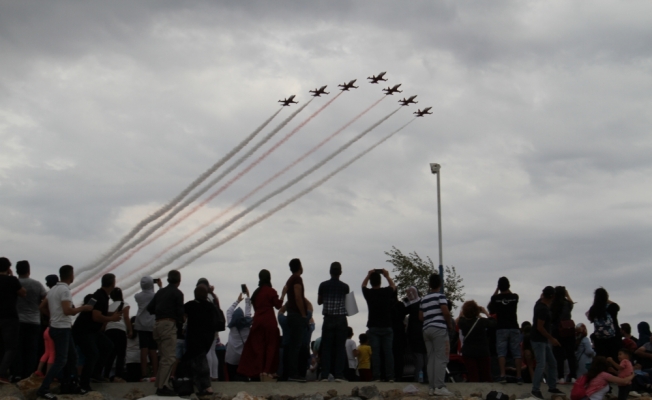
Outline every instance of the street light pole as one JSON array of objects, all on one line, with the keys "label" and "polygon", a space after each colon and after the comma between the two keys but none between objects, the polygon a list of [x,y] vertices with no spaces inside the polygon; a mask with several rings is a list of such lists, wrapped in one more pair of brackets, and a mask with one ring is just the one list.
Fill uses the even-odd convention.
[{"label": "street light pole", "polygon": [[438,233],[439,255],[439,274],[442,280],[442,284],[440,292],[443,293],[444,285],[443,286],[444,278],[443,263],[442,240],[442,234],[441,211],[440,181],[440,171],[441,167],[440,164],[434,163],[430,163],[431,172],[437,176],[437,199],[438,221]]}]

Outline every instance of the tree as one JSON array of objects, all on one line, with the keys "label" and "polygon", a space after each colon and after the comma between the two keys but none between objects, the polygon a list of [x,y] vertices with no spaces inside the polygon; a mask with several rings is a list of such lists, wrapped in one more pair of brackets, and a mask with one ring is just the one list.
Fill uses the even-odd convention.
[{"label": "tree", "polygon": [[[393,278],[398,290],[399,298],[404,298],[409,287],[414,286],[418,289],[422,296],[429,292],[428,280],[431,273],[439,273],[429,256],[424,261],[415,251],[406,255],[392,245],[392,250],[384,253],[391,258],[387,262],[391,263],[394,267],[392,271],[394,274]],[[454,303],[454,307],[464,301],[465,294],[462,291],[464,287],[462,284],[463,278],[458,275],[455,266],[445,266],[444,279],[444,292],[447,298]]]}]

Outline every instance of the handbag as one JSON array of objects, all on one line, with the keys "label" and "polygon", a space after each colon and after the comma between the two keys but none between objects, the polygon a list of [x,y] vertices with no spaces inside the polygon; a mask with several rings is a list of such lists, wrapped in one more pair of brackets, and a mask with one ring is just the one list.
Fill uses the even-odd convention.
[{"label": "handbag", "polygon": [[358,313],[358,309],[356,300],[353,291],[352,291],[345,296],[345,307],[348,316],[352,316],[357,314]]}]

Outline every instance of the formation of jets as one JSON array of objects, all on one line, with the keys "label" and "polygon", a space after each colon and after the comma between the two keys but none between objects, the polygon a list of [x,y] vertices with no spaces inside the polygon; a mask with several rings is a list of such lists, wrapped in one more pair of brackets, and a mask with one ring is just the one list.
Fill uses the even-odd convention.
[{"label": "formation of jets", "polygon": [[[354,79],[339,85],[338,86],[341,91],[348,91],[351,89],[356,89],[360,86],[353,86],[358,79]],[[385,71],[367,78],[371,84],[377,84],[381,81],[388,81],[384,77],[386,73]],[[308,91],[314,97],[319,97],[322,95],[327,95],[331,93],[326,91],[327,85]],[[402,93],[402,90],[398,90],[401,84],[397,84],[392,87],[389,86],[381,90],[387,95],[392,95],[395,93]],[[283,106],[290,106],[290,104],[298,104],[298,101],[293,101],[296,95],[292,95],[285,99],[277,101]],[[402,106],[407,106],[410,104],[415,104],[419,103],[414,99],[418,96],[416,95],[399,100]],[[421,117],[432,114],[430,111],[433,107],[427,107],[422,110],[420,109],[413,113],[417,117]]]},{"label": "formation of jets", "polygon": [[327,95],[331,93],[329,92],[325,92],[327,85],[325,85],[320,88],[316,88],[315,90],[311,90],[308,92],[313,94],[311,95],[314,97],[320,97],[322,93],[323,94]]},{"label": "formation of jets", "polygon": [[337,86],[343,88],[339,90],[344,91],[350,91],[348,90],[352,88],[357,89],[358,87],[359,86],[354,86],[354,82],[355,83],[357,79],[354,79],[347,83],[346,82],[340,85]]},{"label": "formation of jets", "polygon": [[386,73],[387,72],[382,72],[377,75],[379,76],[371,75],[373,76],[366,78],[370,80],[370,83],[375,84],[376,84],[380,81],[387,81],[387,79],[383,79],[383,77]]},{"label": "formation of jets", "polygon": [[407,99],[405,99],[399,100],[399,104],[400,102],[402,106],[406,106],[409,104],[415,104],[419,102],[413,100],[417,97],[417,95],[413,95],[415,96],[412,96]]},{"label": "formation of jets", "polygon": [[419,109],[415,112],[412,114],[417,114],[416,117],[422,117],[425,115],[429,115],[433,113],[431,112],[427,112],[433,107],[427,107],[423,109],[423,111]]},{"label": "formation of jets", "polygon": [[388,88],[382,90],[384,91],[386,95],[393,95],[393,93],[402,93],[402,91],[398,89],[401,85],[402,84],[398,84],[390,88],[388,85]]},{"label": "formation of jets", "polygon": [[282,100],[277,101],[284,104],[281,105],[283,106],[288,106],[291,104],[298,104],[298,102],[293,100],[296,95],[294,95]]}]

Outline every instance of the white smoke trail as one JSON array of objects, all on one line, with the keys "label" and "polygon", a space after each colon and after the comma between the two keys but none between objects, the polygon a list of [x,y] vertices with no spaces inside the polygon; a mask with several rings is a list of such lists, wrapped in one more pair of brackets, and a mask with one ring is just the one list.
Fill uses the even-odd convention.
[{"label": "white smoke trail", "polygon": [[[214,244],[191,257],[175,269],[180,270],[184,268],[204,255],[216,249],[244,232],[255,225],[263,221],[275,213],[281,210],[312,191],[361,158],[389,139],[414,121],[414,118],[407,123],[383,138],[367,149],[357,155],[320,180],[314,183],[310,186],[252,221],[244,225],[237,230]],[[120,283],[120,287],[125,288],[124,292],[126,297],[130,296],[139,290],[137,285],[132,280],[125,284]]]},{"label": "white smoke trail", "polygon": [[[302,174],[293,179],[283,186],[264,197],[240,213],[236,215],[222,225],[160,263],[143,271],[133,271],[126,276],[129,276],[136,272],[140,272],[139,276],[125,281],[128,283],[119,282],[119,287],[124,288],[131,287],[139,282],[141,276],[149,275],[155,273],[196,248],[210,239],[259,206],[263,203],[279,194],[295,184],[325,164],[397,112],[401,109],[400,107],[383,118],[331,154],[311,168]],[[285,207],[294,201],[313,190],[317,187],[388,139],[413,121],[412,120],[377,143],[369,149],[364,151],[326,177],[311,186],[270,211],[257,219],[241,228],[234,234],[227,236],[227,238],[235,237],[250,227],[263,220],[275,212]],[[197,256],[192,257],[190,261],[183,264],[185,266],[215,248],[220,246],[211,246],[208,250],[204,250]],[[224,241],[219,241],[220,245]]]},{"label": "white smoke trail", "polygon": [[[114,252],[111,256],[104,258],[103,261],[89,269],[85,269],[89,274],[93,274],[101,270],[110,264],[123,254],[141,243],[155,231],[162,226],[190,204],[197,199],[232,171],[245,161],[257,150],[266,143],[283,128],[306,107],[314,100],[312,98],[283,121],[241,157],[216,177],[175,207],[172,211],[142,234],[135,240]],[[76,287],[84,283],[86,279],[80,279],[73,283],[72,288]]]},{"label": "white smoke trail", "polygon": [[141,221],[126,235],[117,243],[104,254],[95,261],[89,265],[76,270],[77,275],[93,269],[97,265],[101,263],[117,251],[149,223],[159,218],[177,204],[187,195],[242,149],[281,112],[282,108],[276,112],[227,154],[221,159],[203,173],[174,198],[152,214]]}]

